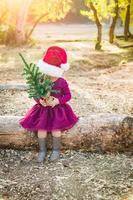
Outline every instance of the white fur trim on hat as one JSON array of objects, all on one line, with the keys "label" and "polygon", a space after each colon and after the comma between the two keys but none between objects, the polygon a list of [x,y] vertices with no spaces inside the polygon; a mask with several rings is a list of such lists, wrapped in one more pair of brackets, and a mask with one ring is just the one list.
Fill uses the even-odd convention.
[{"label": "white fur trim on hat", "polygon": [[61,68],[65,71],[66,71],[70,68],[69,63],[64,63],[66,64],[61,64]]},{"label": "white fur trim on hat", "polygon": [[39,60],[37,64],[37,65],[42,73],[52,76],[58,77],[62,77],[64,70],[63,69],[53,65],[51,65],[47,63],[42,60]]}]

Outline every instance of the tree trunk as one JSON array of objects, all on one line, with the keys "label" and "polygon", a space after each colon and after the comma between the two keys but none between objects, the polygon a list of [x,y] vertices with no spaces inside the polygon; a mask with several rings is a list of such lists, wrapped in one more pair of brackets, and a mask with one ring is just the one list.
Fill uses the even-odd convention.
[{"label": "tree trunk", "polygon": [[8,18],[8,22],[9,28],[7,32],[7,36],[6,41],[7,44],[22,44],[25,40],[25,31],[24,29],[28,13],[28,10],[32,0],[9,0],[11,1],[7,1],[7,6],[10,14]]},{"label": "tree trunk", "polygon": [[23,1],[22,5],[21,5],[19,10],[17,19],[16,24],[16,42],[17,44],[21,44],[25,42],[26,39],[25,34],[25,30],[24,30],[27,17],[28,13],[28,10],[32,0],[23,0]]},{"label": "tree trunk", "polygon": [[90,2],[90,8],[92,9],[96,23],[97,29],[98,30],[97,37],[97,41],[95,47],[96,50],[100,50],[101,48],[102,33],[102,24],[101,24],[99,19],[98,16],[97,11],[92,2]]},{"label": "tree trunk", "polygon": [[33,26],[29,32],[29,33],[26,34],[26,39],[29,39],[33,32],[35,28],[42,18],[49,16],[48,15],[48,13],[46,13],[40,16],[39,17],[35,22]]},{"label": "tree trunk", "polygon": [[[85,117],[81,117],[78,123],[72,128],[62,134],[62,149],[82,149],[90,151],[102,152],[106,152],[111,151],[109,152],[124,151],[132,151],[133,135],[132,136],[133,130],[133,118],[125,115],[114,114],[104,113],[95,113]],[[19,125],[19,120],[23,117],[17,116],[0,116],[0,147],[16,148],[20,149],[25,147],[26,148],[30,148],[37,145],[37,137],[36,132],[29,132],[24,129]],[[48,142],[48,147],[52,148],[51,147]]]},{"label": "tree trunk", "polygon": [[18,4],[17,4],[15,8],[16,1],[14,0],[7,1],[9,0],[7,0],[6,3],[8,10],[9,15],[8,16],[7,23],[9,27],[8,28],[7,34],[6,37],[5,43],[10,45],[11,44],[15,43],[15,26],[17,15],[16,16],[17,10],[17,8],[16,8]]},{"label": "tree trunk", "polygon": [[130,8],[131,0],[129,0],[128,3],[127,7],[125,20],[124,27],[124,37],[127,42],[128,38],[128,37],[132,36],[131,35],[129,28],[130,24]]},{"label": "tree trunk", "polygon": [[3,22],[5,17],[6,17],[7,11],[4,11],[0,18],[0,24],[4,23]]},{"label": "tree trunk", "polygon": [[116,24],[118,17],[118,13],[119,9],[118,4],[118,0],[115,0],[115,9],[114,13],[115,11],[115,15],[112,19],[112,23],[109,30],[109,42],[112,43],[114,42],[114,33]]},{"label": "tree trunk", "polygon": [[[18,0],[18,4],[16,0],[9,0],[11,1],[7,0],[6,1],[6,7],[7,5],[9,16],[8,14],[7,24],[10,25],[14,26],[16,22],[17,13],[18,5],[20,2],[20,0]],[[16,7],[15,5],[16,3]]]}]

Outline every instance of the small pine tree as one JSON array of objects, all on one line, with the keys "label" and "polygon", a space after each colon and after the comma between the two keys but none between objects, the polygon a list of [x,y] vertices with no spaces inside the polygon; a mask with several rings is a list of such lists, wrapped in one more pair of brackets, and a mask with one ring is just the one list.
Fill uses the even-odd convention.
[{"label": "small pine tree", "polygon": [[39,67],[32,63],[28,64],[20,52],[19,55],[21,58],[24,64],[24,67],[22,75],[24,76],[26,80],[26,85],[27,83],[28,87],[27,91],[29,95],[29,98],[34,98],[36,99],[41,97],[45,97],[49,96],[51,92],[54,93],[60,92],[57,90],[53,90],[52,88],[54,83],[52,81],[47,75],[45,75],[39,71]]}]

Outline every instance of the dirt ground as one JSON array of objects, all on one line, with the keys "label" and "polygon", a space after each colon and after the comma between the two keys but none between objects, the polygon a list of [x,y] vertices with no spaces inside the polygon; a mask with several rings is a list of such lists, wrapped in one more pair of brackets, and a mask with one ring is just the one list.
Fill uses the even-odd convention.
[{"label": "dirt ground", "polygon": [[[71,90],[73,98],[70,102],[79,116],[85,116],[93,112],[117,113],[124,114],[132,115],[133,113],[133,72],[132,73],[133,66],[132,57],[133,53],[132,50],[127,51],[119,49],[113,53],[106,50],[101,52],[97,52],[92,49],[89,50],[87,43],[83,42],[77,43],[72,48],[68,42],[62,44],[68,49],[68,53],[70,56],[71,69],[65,74],[65,77],[68,81]],[[10,49],[12,55],[8,56],[8,52],[7,48],[3,49],[3,55],[1,52],[1,57],[2,59],[0,67],[0,83],[9,83],[13,84],[25,82],[22,76],[22,72],[23,66],[17,54],[20,50],[30,62],[32,56],[35,63],[41,54],[38,48],[36,48],[14,49]],[[29,99],[27,93],[22,91],[15,91],[1,91],[0,96],[0,115],[24,115],[28,108],[34,104],[35,102]],[[75,46],[77,45],[82,45],[82,49]],[[106,47],[110,48],[108,45]]]},{"label": "dirt ground", "polygon": [[[75,111],[80,116],[86,116],[92,113],[114,113],[127,114],[133,117],[133,49],[120,49],[114,45],[110,45],[107,41],[106,29],[104,33],[103,50],[99,52],[94,51],[95,33],[95,29],[86,25],[75,25],[72,30],[72,26],[65,27],[63,26],[54,27],[38,27],[33,35],[34,39],[31,45],[19,48],[15,48],[0,46],[0,84],[7,83],[15,84],[26,82],[22,76],[23,66],[17,52],[21,52],[29,62],[37,62],[41,57],[45,49],[51,45],[59,45],[65,47],[67,50],[71,67],[69,71],[64,76],[68,80],[72,93],[73,98],[70,103]],[[0,149],[0,200],[50,200],[133,200],[133,160],[131,155],[121,154],[97,154],[79,151],[69,151],[62,152],[62,159],[56,163],[50,163],[47,161],[43,164],[39,165],[35,162],[37,151],[21,151],[10,149]],[[28,94],[24,91],[6,90],[0,92],[0,115],[24,115],[27,110],[35,103],[33,100],[28,99]]]},{"label": "dirt ground", "polygon": [[[59,162],[53,163],[49,163],[48,159],[42,164],[36,164],[36,152],[28,151],[21,151],[13,150],[7,149],[9,150],[0,150],[0,162],[1,166],[0,171],[0,185],[1,199],[16,200],[38,200],[36,199],[45,200],[112,200],[133,200],[133,189],[132,191],[133,182],[132,175],[133,159],[130,155],[114,154],[106,154],[104,155],[79,151],[78,152],[70,151],[62,152],[62,157]],[[48,152],[49,157],[50,152]]]}]

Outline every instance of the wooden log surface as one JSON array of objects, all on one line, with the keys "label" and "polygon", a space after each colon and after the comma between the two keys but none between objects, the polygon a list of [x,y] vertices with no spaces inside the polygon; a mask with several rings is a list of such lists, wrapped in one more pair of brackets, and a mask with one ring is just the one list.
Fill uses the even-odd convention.
[{"label": "wooden log surface", "polygon": [[[81,117],[79,121],[76,126],[69,130],[62,133],[62,149],[85,149],[89,151],[133,151],[133,118],[130,116],[117,114],[105,113],[95,113],[85,117]],[[30,148],[38,146],[36,141],[37,135],[35,132],[30,132],[22,128],[19,124],[19,120],[23,116],[0,116],[0,147],[15,148]],[[23,83],[19,83],[13,82],[15,83],[0,84],[0,90],[26,90],[27,86]],[[52,147],[49,145],[50,149]]]},{"label": "wooden log surface", "polygon": [[[99,151],[106,152],[111,151],[109,152],[124,151],[132,151],[133,143],[133,118],[129,116],[116,114],[102,113],[94,113],[87,117],[81,117],[76,125],[71,129],[62,133],[62,149],[83,149],[96,152]],[[16,148],[20,149],[29,148],[37,148],[37,139],[36,141],[37,136],[35,132],[30,132],[22,128],[19,124],[19,120],[23,116],[0,116],[0,147],[3,148],[7,147],[8,148]],[[50,145],[47,147],[51,148]]]},{"label": "wooden log surface", "polygon": [[0,84],[0,90],[26,90],[27,89],[27,85],[24,83],[19,83],[15,82],[13,83],[8,83]]}]

